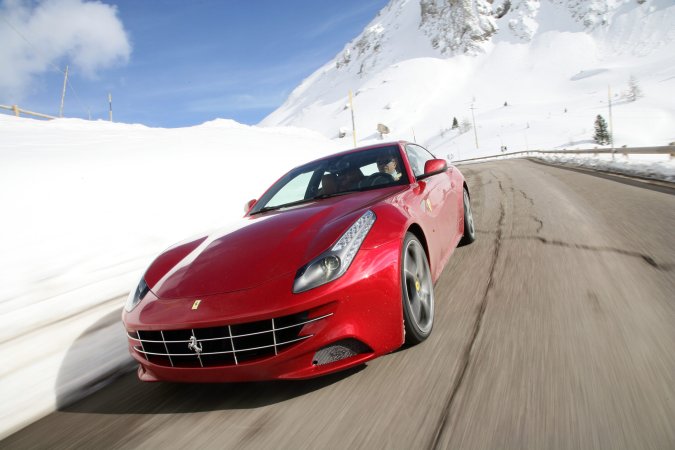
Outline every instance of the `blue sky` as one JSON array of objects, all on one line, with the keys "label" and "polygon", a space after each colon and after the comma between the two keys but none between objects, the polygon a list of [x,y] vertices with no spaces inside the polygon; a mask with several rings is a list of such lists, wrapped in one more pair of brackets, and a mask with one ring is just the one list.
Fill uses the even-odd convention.
[{"label": "blue sky", "polygon": [[[77,117],[108,118],[107,92],[112,92],[115,121],[165,127],[189,126],[217,118],[230,118],[246,124],[255,124],[279,106],[302,80],[331,59],[372,20],[388,0],[343,0],[339,1],[297,0],[280,1],[262,0],[247,1],[227,0],[167,0],[157,1],[121,0],[102,2],[117,7],[117,17],[124,29],[131,52],[90,72],[72,61],[78,47],[77,36],[63,43],[61,54],[55,51],[51,60],[45,55],[44,71],[34,69],[32,76],[23,78],[22,88],[0,88],[0,105],[17,103],[23,108],[50,114],[58,114],[63,78],[55,66],[63,68],[68,64],[72,88],[66,94],[64,116]],[[0,14],[6,18],[0,22],[0,31],[13,38],[22,48],[25,60],[31,60],[31,52],[44,53],[51,47],[59,30],[36,29],[42,21],[25,19],[25,28],[21,17],[38,17],[37,10],[29,10],[40,3],[18,0],[2,0]],[[89,49],[88,54],[106,53],[114,40],[103,37],[98,48]],[[50,11],[62,11],[65,0],[43,0],[54,4]],[[24,5],[22,15],[7,12],[17,3]],[[94,23],[87,32],[94,33],[99,24]],[[82,6],[86,5],[86,0],[74,0]],[[101,21],[100,30],[109,27]],[[85,12],[88,21],[92,15]]]}]

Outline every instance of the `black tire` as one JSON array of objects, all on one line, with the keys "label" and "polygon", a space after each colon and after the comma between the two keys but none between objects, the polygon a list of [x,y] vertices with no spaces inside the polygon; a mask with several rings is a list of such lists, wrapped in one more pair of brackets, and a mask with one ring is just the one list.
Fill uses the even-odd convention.
[{"label": "black tire", "polygon": [[475,228],[469,196],[468,192],[465,187],[463,190],[463,204],[464,226],[464,233],[462,238],[460,241],[459,246],[462,246],[470,244],[475,241]]},{"label": "black tire", "polygon": [[434,313],[434,294],[432,278],[425,250],[418,238],[414,234],[407,232],[404,240],[401,258],[401,278],[402,302],[405,336],[405,343],[409,345],[417,344],[425,340],[431,333],[433,327]]}]

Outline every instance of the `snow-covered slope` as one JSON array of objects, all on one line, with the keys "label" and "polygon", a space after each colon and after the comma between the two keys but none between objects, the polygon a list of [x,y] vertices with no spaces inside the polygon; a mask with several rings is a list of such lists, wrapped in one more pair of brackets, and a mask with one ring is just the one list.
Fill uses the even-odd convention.
[{"label": "snow-covered slope", "polygon": [[[416,0],[392,0],[365,29],[341,53],[305,80],[280,108],[263,120],[260,125],[293,125],[312,129],[337,140],[340,129],[349,131],[345,139],[351,141],[351,112],[348,106],[348,91],[352,90],[358,141],[378,140],[377,123],[385,124],[391,131],[389,138],[415,139],[443,156],[466,157],[498,152],[503,145],[510,149],[591,147],[594,119],[599,113],[608,119],[608,92],[611,88],[613,126],[616,145],[663,145],[675,140],[675,4],[672,0]],[[643,96],[632,103],[625,98],[630,76],[636,79]],[[453,117],[467,125],[452,130]],[[477,133],[469,130],[474,113]]]}]

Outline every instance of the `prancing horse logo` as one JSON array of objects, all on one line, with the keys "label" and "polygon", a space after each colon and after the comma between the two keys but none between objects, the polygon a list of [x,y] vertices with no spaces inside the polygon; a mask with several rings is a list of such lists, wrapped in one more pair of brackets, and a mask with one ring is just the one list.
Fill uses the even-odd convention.
[{"label": "prancing horse logo", "polygon": [[188,348],[193,351],[198,355],[202,352],[202,347],[193,334],[190,338],[189,345],[188,343]]}]

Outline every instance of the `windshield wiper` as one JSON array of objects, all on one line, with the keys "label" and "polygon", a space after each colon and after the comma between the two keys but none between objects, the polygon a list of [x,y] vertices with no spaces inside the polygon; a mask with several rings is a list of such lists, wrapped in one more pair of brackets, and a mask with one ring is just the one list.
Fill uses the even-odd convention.
[{"label": "windshield wiper", "polygon": [[310,198],[308,199],[304,199],[284,204],[271,206],[267,206],[260,209],[249,214],[252,215],[262,213],[292,206],[294,206],[313,201],[315,198]]},{"label": "windshield wiper", "polygon": [[285,205],[278,205],[280,206],[266,207],[262,208],[259,210],[249,213],[249,215],[253,215],[262,213],[279,209],[283,207]]}]

